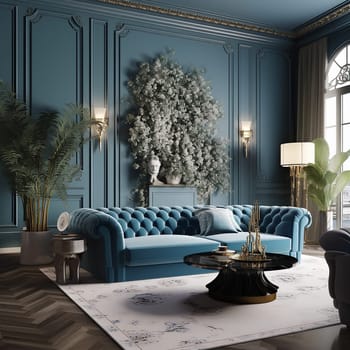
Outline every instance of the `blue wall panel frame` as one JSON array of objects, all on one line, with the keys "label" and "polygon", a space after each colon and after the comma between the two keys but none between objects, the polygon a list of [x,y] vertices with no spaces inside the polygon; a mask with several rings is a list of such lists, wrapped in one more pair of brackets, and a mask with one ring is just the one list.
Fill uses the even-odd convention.
[{"label": "blue wall panel frame", "polygon": [[[83,55],[84,45],[83,24],[79,16],[75,16],[65,13],[41,9],[32,11],[28,10],[25,19],[25,51],[24,55],[25,69],[25,91],[26,101],[33,114],[45,110],[55,110],[61,112],[70,102],[84,107],[84,74]],[[81,167],[83,174],[81,179],[70,184],[68,190],[68,199],[72,191],[80,191],[84,206],[90,206],[89,175],[88,169],[89,159],[88,149],[86,147],[78,152],[72,161]],[[54,202],[50,208],[50,217],[53,218],[52,213],[59,214]],[[55,222],[51,220],[49,225],[53,226]]]},{"label": "blue wall panel frame", "polygon": [[[19,37],[19,33],[21,26],[18,20],[19,16],[18,8],[14,4],[0,3],[0,79],[7,83],[9,87],[16,91],[18,87],[18,76],[19,72],[18,65],[18,55],[20,42]],[[0,204],[1,208],[0,217],[0,247],[10,247],[18,245],[20,235],[18,231],[18,227],[21,223],[22,212],[19,207],[19,198],[10,189],[7,178],[3,174],[0,167]]]},{"label": "blue wall panel frame", "polygon": [[[90,19],[89,25],[90,25],[90,86],[91,106],[91,110],[94,114],[94,108],[99,108],[103,107],[107,109],[107,117],[111,111],[107,106],[107,94],[108,72],[107,68],[108,42],[108,26],[107,21],[95,19]],[[108,154],[108,134],[101,141],[101,148],[100,150],[99,140],[95,139],[91,144],[92,149],[90,153],[91,179],[91,186],[90,190],[91,196],[91,205],[98,207],[107,205],[108,197],[108,173],[106,165],[108,164],[107,160]],[[97,150],[99,152],[93,152]]]},{"label": "blue wall panel frame", "polygon": [[238,108],[237,135],[239,135],[240,126],[242,121],[251,121],[253,133],[248,150],[248,157],[245,158],[242,142],[239,139],[239,146],[237,151],[238,161],[238,168],[239,186],[237,187],[238,195],[238,203],[246,203],[254,201],[254,181],[256,170],[254,165],[256,157],[256,143],[257,131],[256,127],[257,123],[256,118],[257,117],[256,110],[256,54],[257,48],[251,43],[243,43],[238,44],[238,65],[239,69],[238,82],[238,89],[237,104]]},{"label": "blue wall panel frame", "polygon": [[257,168],[256,181],[256,198],[267,204],[285,204],[287,199],[284,183],[281,179],[284,179],[285,169],[280,166],[280,143],[290,142],[294,129],[293,127],[291,93],[291,58],[288,52],[266,49],[262,49],[257,54],[257,75],[258,89],[257,104],[258,108],[257,127],[257,157],[256,164]]}]

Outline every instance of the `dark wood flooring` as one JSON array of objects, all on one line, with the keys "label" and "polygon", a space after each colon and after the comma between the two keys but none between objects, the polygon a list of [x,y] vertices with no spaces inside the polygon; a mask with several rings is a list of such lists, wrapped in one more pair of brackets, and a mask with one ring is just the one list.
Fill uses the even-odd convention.
[{"label": "dark wood flooring", "polygon": [[[0,349],[17,350],[41,349],[50,350],[90,350],[106,350],[121,349],[118,345],[111,340],[88,316],[57,288],[55,284],[40,272],[38,267],[20,265],[18,254],[0,255]],[[238,344],[220,348],[227,350],[350,350],[350,330],[340,325],[307,331]],[[316,255],[323,255],[323,251],[318,246],[311,246],[305,248],[305,253]],[[89,276],[83,273],[81,277],[83,283],[89,280]]]}]

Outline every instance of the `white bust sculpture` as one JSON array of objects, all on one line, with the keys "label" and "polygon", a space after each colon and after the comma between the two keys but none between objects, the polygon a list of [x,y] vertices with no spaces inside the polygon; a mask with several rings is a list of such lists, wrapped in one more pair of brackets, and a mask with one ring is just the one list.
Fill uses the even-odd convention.
[{"label": "white bust sculpture", "polygon": [[159,180],[158,180],[157,176],[158,176],[161,163],[158,157],[154,155],[152,155],[148,163],[148,172],[150,175],[150,184],[155,185],[160,185],[165,184]]}]

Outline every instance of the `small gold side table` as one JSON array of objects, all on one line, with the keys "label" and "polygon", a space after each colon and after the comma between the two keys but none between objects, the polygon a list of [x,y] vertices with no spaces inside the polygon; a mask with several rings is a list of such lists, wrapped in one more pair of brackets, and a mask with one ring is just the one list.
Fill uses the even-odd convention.
[{"label": "small gold side table", "polygon": [[[74,283],[79,283],[80,255],[86,251],[86,243],[84,239],[79,235],[75,234],[55,234],[52,240],[53,251],[55,258],[54,262],[56,274],[56,282],[60,284],[65,284],[69,282]],[[67,268],[69,268],[69,275],[67,275]]]}]

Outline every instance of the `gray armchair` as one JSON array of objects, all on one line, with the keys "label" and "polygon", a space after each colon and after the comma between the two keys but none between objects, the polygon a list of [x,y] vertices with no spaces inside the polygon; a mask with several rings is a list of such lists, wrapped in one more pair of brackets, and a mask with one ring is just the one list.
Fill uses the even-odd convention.
[{"label": "gray armchair", "polygon": [[320,245],[325,251],[325,258],[329,267],[329,277],[328,284],[330,296],[333,298],[334,305],[338,310],[341,323],[342,323],[350,327],[350,234],[348,229],[341,229],[337,230],[329,230],[320,237]]}]

